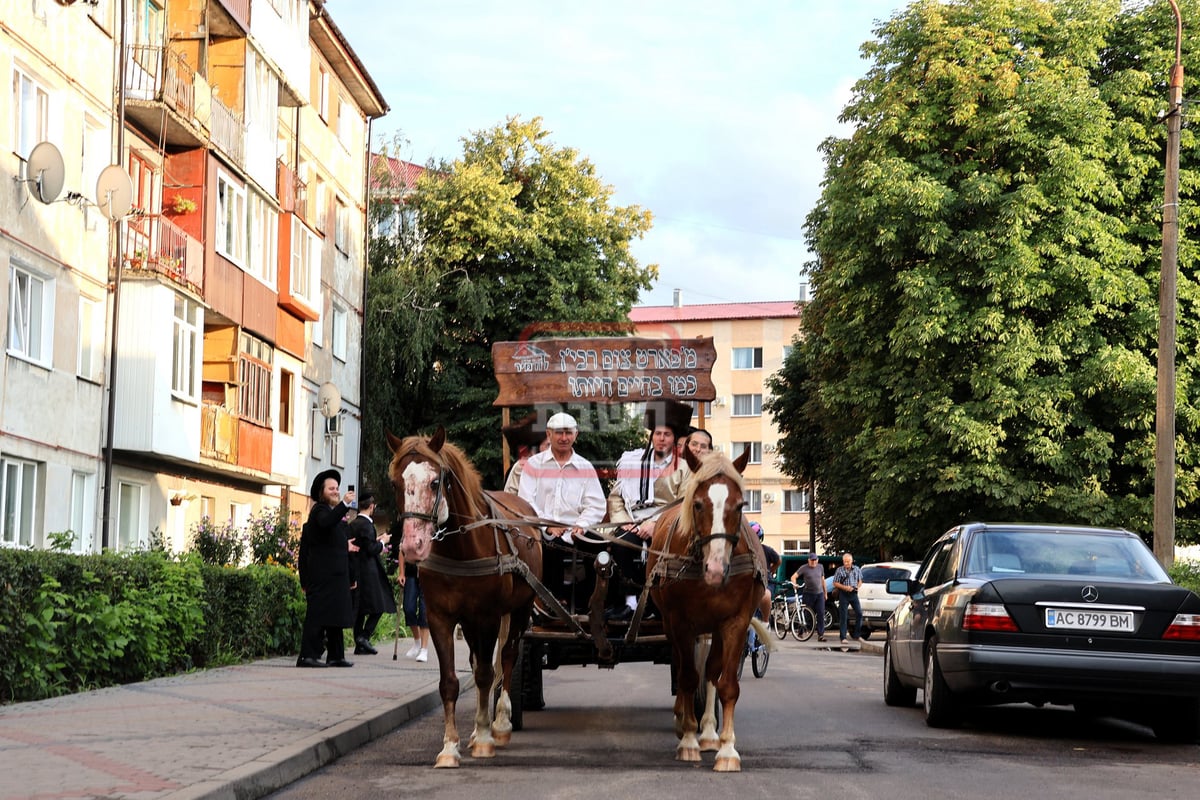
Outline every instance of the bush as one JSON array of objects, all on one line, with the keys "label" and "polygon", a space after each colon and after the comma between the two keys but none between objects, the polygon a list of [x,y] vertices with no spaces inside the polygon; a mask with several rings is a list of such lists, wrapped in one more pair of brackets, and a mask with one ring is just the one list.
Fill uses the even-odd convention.
[{"label": "bush", "polygon": [[285,510],[278,508],[264,508],[258,516],[251,516],[248,526],[248,534],[252,564],[275,564],[296,570],[297,566],[297,555],[299,539],[299,527],[289,519]]},{"label": "bush", "polygon": [[245,539],[243,533],[234,527],[231,520],[219,525],[206,516],[201,518],[200,522],[192,526],[189,541],[190,551],[197,553],[205,564],[220,566],[235,566],[241,563],[246,547]]},{"label": "bush", "polygon": [[1200,562],[1185,560],[1177,560],[1168,572],[1173,581],[1178,584],[1187,588],[1200,595]]},{"label": "bush", "polygon": [[294,573],[277,566],[253,566],[242,569],[205,565],[196,554],[174,559],[162,552],[108,553],[82,556],[68,553],[0,548],[0,679],[0,702],[34,700],[87,689],[148,679],[203,666],[297,652],[305,605]]}]

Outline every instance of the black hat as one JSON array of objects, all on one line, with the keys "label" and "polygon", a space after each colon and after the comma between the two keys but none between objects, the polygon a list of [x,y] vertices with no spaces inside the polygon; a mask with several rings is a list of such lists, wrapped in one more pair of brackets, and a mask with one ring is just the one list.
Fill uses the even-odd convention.
[{"label": "black hat", "polygon": [[690,404],[668,399],[663,401],[656,401],[648,403],[645,411],[643,426],[652,432],[656,427],[665,426],[671,429],[678,438],[688,434],[694,409]]},{"label": "black hat", "polygon": [[375,492],[369,488],[364,488],[358,494],[356,498],[357,508],[362,509],[367,508],[376,502]]},{"label": "black hat", "polygon": [[319,502],[321,498],[321,494],[326,480],[332,477],[340,486],[341,478],[340,473],[334,469],[329,469],[321,472],[314,478],[310,488],[310,498],[315,502]]},{"label": "black hat", "polygon": [[534,424],[537,420],[537,414],[531,414],[518,421],[502,428],[502,432],[511,450],[516,451],[523,447],[536,449],[545,438],[545,434],[534,430]]}]

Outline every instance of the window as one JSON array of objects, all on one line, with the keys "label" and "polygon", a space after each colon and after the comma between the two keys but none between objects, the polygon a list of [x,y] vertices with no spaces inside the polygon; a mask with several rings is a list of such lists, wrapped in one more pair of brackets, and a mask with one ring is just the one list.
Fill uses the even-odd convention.
[{"label": "window", "polygon": [[10,289],[7,352],[49,367],[51,359],[51,346],[53,330],[53,281],[49,281],[14,264],[10,270]]},{"label": "window", "polygon": [[277,213],[270,203],[257,193],[249,193],[250,225],[246,271],[268,286],[274,287],[276,282],[276,270],[278,247],[278,222]]},{"label": "window", "polygon": [[245,187],[238,186],[226,175],[218,169],[217,180],[216,251],[240,266],[244,266],[246,259],[246,237],[247,201]]},{"label": "window", "polygon": [[347,358],[347,311],[335,303],[332,308],[332,315],[331,348],[333,356],[344,362]]},{"label": "window", "polygon": [[751,453],[748,464],[762,464],[762,443],[758,441],[736,441],[731,444],[730,458],[735,460],[741,456],[744,451],[748,448]]},{"label": "window", "polygon": [[335,248],[344,255],[350,255],[350,230],[349,209],[346,203],[340,198],[335,198]]},{"label": "window", "polygon": [[[81,161],[81,186],[87,188],[96,188],[98,176],[110,160],[110,139],[109,132],[102,122],[89,114],[85,114],[82,142]],[[89,229],[96,230],[106,221],[102,214],[91,205],[84,205],[84,213]],[[105,202],[107,198],[96,198],[101,202]]]},{"label": "window", "polygon": [[0,544],[31,547],[33,543],[37,467],[36,463],[0,456]]},{"label": "window", "polygon": [[320,348],[324,348],[324,314],[323,309],[319,304],[318,309],[319,317],[311,323],[311,340],[313,345]]},{"label": "window", "polygon": [[129,3],[128,16],[129,20],[128,33],[133,44],[161,46],[164,35],[164,22],[162,4],[153,0],[133,0]]},{"label": "window", "polygon": [[749,369],[762,369],[762,347],[741,347],[739,348],[733,348],[732,365],[732,369],[736,370]]},{"label": "window", "polygon": [[746,513],[761,512],[762,508],[762,490],[752,489],[744,491],[743,498],[745,505],[742,510]]},{"label": "window", "polygon": [[785,362],[789,358],[793,348],[791,345],[785,345],[782,350],[782,358]]},{"label": "window", "polygon": [[321,240],[298,219],[293,217],[292,226],[292,251],[290,273],[290,294],[315,309],[319,308],[319,267],[321,255]]},{"label": "window", "polygon": [[79,302],[79,317],[77,375],[89,381],[99,381],[102,368],[104,337],[105,308],[102,302],[81,295]]},{"label": "window", "polygon": [[175,300],[173,339],[172,393],[186,400],[197,401],[199,388],[197,366],[200,356],[201,333],[200,328],[200,306],[192,300],[177,294]]},{"label": "window", "polygon": [[280,383],[277,428],[280,433],[290,435],[294,433],[293,413],[295,398],[295,377],[293,373],[287,370],[280,370]]},{"label": "window", "polygon": [[339,97],[337,116],[337,137],[341,144],[351,152],[355,152],[357,148],[356,143],[363,125],[361,118],[353,105],[344,98]]},{"label": "window", "polygon": [[811,496],[809,490],[803,490],[789,489],[784,492],[784,512],[811,512]]},{"label": "window", "polygon": [[315,180],[314,188],[312,192],[312,200],[314,204],[314,211],[312,217],[316,229],[323,234],[327,231],[328,202],[325,181],[318,177]]},{"label": "window", "polygon": [[788,539],[784,538],[782,544],[784,554],[798,553],[802,552],[801,545],[801,541],[798,539]]},{"label": "window", "polygon": [[317,111],[322,120],[328,122],[330,95],[330,76],[324,65],[318,65],[317,92]]},{"label": "window", "polygon": [[734,394],[732,416],[760,416],[762,412],[762,394]]},{"label": "window", "polygon": [[244,419],[269,428],[270,424],[269,411],[270,407],[271,367],[272,354],[270,345],[242,331],[240,335],[238,409],[238,414]]},{"label": "window", "polygon": [[706,418],[710,418],[712,415],[712,401],[691,401],[691,404],[695,410],[696,413],[701,414]]},{"label": "window", "polygon": [[91,552],[94,535],[95,503],[95,474],[73,471],[71,481],[70,529],[74,535],[72,542],[72,551],[79,553]]},{"label": "window", "polygon": [[215,505],[215,498],[208,496],[201,496],[200,501],[200,513],[202,518],[206,518],[210,520],[214,519]]},{"label": "window", "polygon": [[32,76],[17,67],[13,73],[13,83],[12,106],[14,110],[13,149],[21,158],[27,158],[35,145],[50,138],[50,111],[51,107],[49,91]]},{"label": "window", "polygon": [[146,545],[146,538],[143,533],[148,530],[148,516],[143,507],[143,486],[122,481],[117,486],[118,515],[117,520],[117,550],[137,549]]}]

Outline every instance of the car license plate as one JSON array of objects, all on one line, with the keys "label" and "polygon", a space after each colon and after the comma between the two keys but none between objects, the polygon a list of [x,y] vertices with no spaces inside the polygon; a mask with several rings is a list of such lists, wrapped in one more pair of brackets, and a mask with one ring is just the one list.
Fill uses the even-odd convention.
[{"label": "car license plate", "polygon": [[864,617],[882,617],[883,613],[880,611],[864,611]]},{"label": "car license plate", "polygon": [[1133,613],[1128,611],[1118,611],[1046,608],[1045,613],[1046,627],[1052,629],[1081,630],[1109,630],[1119,632],[1133,632]]}]

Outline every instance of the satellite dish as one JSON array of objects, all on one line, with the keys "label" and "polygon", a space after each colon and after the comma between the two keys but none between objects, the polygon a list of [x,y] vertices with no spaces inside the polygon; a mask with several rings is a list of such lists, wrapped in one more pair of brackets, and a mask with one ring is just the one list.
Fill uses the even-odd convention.
[{"label": "satellite dish", "polygon": [[47,141],[37,144],[32,150],[26,163],[27,183],[34,184],[33,194],[41,202],[47,204],[54,202],[62,191],[65,179],[65,168],[62,155],[53,143]]},{"label": "satellite dish", "polygon": [[109,165],[103,169],[98,177],[96,190],[97,198],[97,204],[103,214],[110,220],[116,220],[127,216],[132,208],[132,183],[126,171],[120,165]]},{"label": "satellite dish", "polygon": [[339,413],[341,405],[341,396],[339,391],[332,382],[325,382],[319,389],[317,396],[317,406],[321,414],[326,418],[331,418],[335,416]]}]

